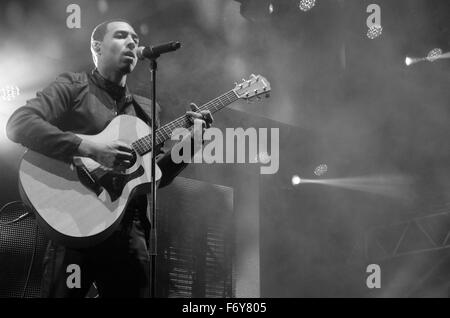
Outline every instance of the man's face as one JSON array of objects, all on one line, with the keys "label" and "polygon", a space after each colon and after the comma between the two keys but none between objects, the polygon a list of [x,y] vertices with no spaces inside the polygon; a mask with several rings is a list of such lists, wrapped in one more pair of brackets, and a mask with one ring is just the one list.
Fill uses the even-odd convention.
[{"label": "man's face", "polygon": [[100,63],[107,68],[120,70],[125,74],[131,73],[136,65],[137,62],[136,51],[139,44],[139,40],[133,28],[127,22],[110,22],[107,27],[107,31],[101,44],[101,54],[98,58]]}]

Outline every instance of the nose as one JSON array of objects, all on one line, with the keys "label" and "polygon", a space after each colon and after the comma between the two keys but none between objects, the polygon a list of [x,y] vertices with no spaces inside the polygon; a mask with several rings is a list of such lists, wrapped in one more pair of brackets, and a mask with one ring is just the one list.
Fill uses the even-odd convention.
[{"label": "nose", "polygon": [[136,43],[132,40],[128,42],[127,47],[128,49],[133,50],[136,48]]},{"label": "nose", "polygon": [[126,45],[127,48],[131,50],[134,50],[136,48],[136,44],[134,40],[130,35],[127,39],[128,43]]}]

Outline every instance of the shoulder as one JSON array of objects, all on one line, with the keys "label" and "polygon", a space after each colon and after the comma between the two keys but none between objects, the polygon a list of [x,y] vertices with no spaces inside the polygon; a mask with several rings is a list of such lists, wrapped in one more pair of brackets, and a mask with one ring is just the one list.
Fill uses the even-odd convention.
[{"label": "shoulder", "polygon": [[88,76],[86,72],[65,72],[60,74],[59,74],[55,81],[56,83],[70,85],[87,85],[88,83]]},{"label": "shoulder", "polygon": [[76,72],[65,72],[58,75],[55,80],[48,85],[36,94],[41,94],[53,96],[60,95],[58,96],[63,96],[68,99],[74,98],[80,92],[86,87],[88,86],[88,77],[86,73]]}]

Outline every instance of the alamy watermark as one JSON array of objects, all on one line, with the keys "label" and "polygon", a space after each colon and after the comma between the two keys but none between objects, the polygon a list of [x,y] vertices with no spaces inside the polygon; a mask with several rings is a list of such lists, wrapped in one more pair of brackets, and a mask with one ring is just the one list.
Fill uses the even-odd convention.
[{"label": "alamy watermark", "polygon": [[[242,128],[226,128],[224,133],[220,129],[212,127],[206,130],[203,135],[203,139],[206,143],[203,145],[202,141],[201,130],[200,123],[195,120],[194,127],[194,153],[193,155],[190,142],[179,142],[171,149],[171,155],[173,163],[206,163],[210,164],[215,163],[261,163],[260,174],[274,174],[278,172],[279,166],[279,128],[270,128],[270,156],[268,152],[268,128],[262,128],[257,129],[252,127],[245,130]],[[190,133],[188,129],[182,128],[176,128],[171,135],[171,140],[178,141],[182,141],[184,137]],[[248,161],[246,162],[247,146],[248,144]]]},{"label": "alamy watermark", "polygon": [[381,288],[381,269],[379,265],[377,264],[369,264],[366,269],[366,273],[370,273],[367,278],[366,280],[366,284],[367,288],[372,289],[377,289]]},{"label": "alamy watermark", "polygon": [[66,280],[66,286],[70,289],[77,288],[77,289],[81,288],[81,270],[79,265],[75,264],[69,264],[66,269],[66,273],[68,273],[69,274]]},{"label": "alamy watermark", "polygon": [[381,23],[381,7],[377,4],[371,4],[367,6],[366,12],[370,14],[366,20],[366,24],[368,28],[367,35],[368,38],[373,40],[374,39],[381,36],[383,29]]},{"label": "alamy watermark", "polygon": [[69,4],[66,8],[66,13],[70,13],[69,14],[66,20],[66,24],[67,28],[71,29],[76,28],[78,29],[81,28],[81,9],[79,5],[77,4]]}]

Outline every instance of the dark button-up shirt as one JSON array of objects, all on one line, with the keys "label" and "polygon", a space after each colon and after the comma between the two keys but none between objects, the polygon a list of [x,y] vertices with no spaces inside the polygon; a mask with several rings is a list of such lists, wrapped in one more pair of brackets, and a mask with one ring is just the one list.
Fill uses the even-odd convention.
[{"label": "dark button-up shirt", "polygon": [[[151,117],[151,100],[130,93],[127,86],[121,87],[103,78],[98,71],[94,71],[87,73],[62,73],[56,80],[21,107],[14,112],[7,123],[7,135],[11,140],[50,157],[66,161],[70,161],[77,151],[82,139],[75,134],[95,135],[101,132],[115,116],[123,114],[136,116],[148,123]],[[158,150],[157,162],[162,172],[162,178],[159,183],[160,187],[167,185],[182,171],[186,164],[176,164],[171,160],[170,151],[165,152],[161,146]],[[159,126],[159,105],[157,105],[157,126]]]}]

